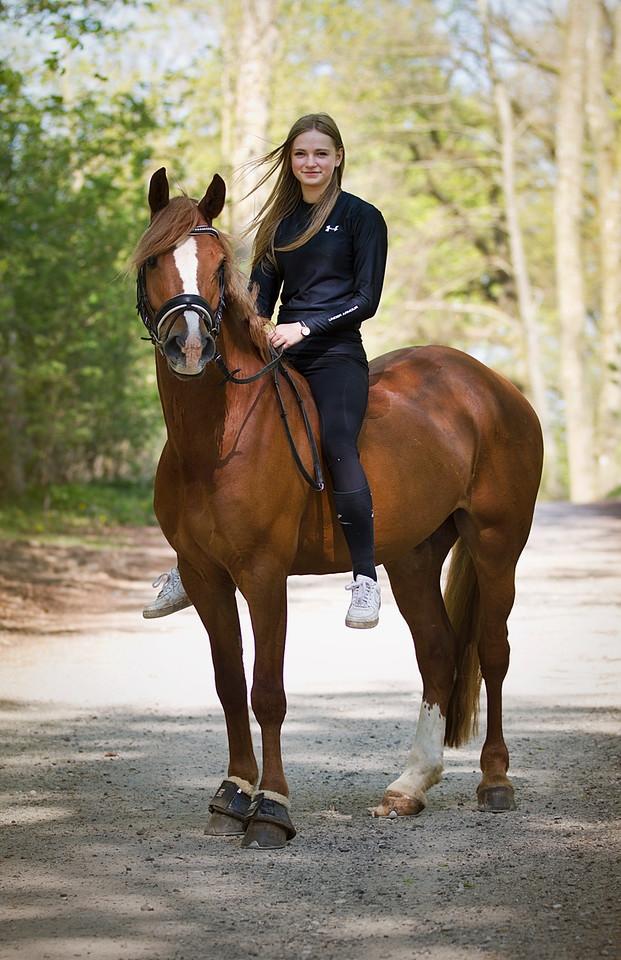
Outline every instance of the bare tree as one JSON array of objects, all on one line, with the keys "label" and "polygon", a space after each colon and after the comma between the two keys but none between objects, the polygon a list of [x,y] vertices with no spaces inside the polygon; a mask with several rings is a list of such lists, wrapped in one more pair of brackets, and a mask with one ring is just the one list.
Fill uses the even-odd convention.
[{"label": "bare tree", "polygon": [[570,498],[577,503],[594,500],[594,444],[591,399],[587,383],[585,334],[586,318],[581,241],[581,224],[583,193],[583,173],[585,42],[592,0],[570,0],[560,74],[555,137],[556,141],[557,177],[555,193],[556,277],[561,346],[561,386],[565,410]]},{"label": "bare tree", "polygon": [[259,192],[243,199],[252,185],[251,179],[244,175],[243,165],[269,151],[270,99],[272,75],[277,52],[279,0],[227,0],[223,5],[222,48],[223,52],[222,91],[223,96],[222,143],[223,155],[229,168],[228,185],[232,205],[230,209],[230,229],[236,234],[242,233],[257,211],[266,193]]},{"label": "bare tree", "polygon": [[[609,71],[613,80],[619,81],[619,65],[608,63],[604,47],[605,9],[600,0],[594,0],[590,7],[587,37],[587,117],[590,136],[594,149],[597,178],[599,234],[600,322],[600,370],[596,417],[597,467],[597,493],[602,497],[619,483],[619,460],[621,413],[621,153],[618,128],[615,123],[611,99],[606,88],[605,75]],[[614,35],[617,63],[621,60],[621,8],[617,12]]]},{"label": "bare tree", "polygon": [[483,29],[485,56],[498,117],[504,209],[506,217],[511,259],[511,265],[517,292],[518,307],[525,338],[527,368],[532,400],[541,420],[546,450],[546,464],[544,482],[547,492],[554,496],[559,496],[558,460],[557,447],[552,427],[543,369],[537,308],[532,291],[519,214],[519,204],[516,185],[514,120],[512,107],[505,83],[496,68],[491,43],[487,0],[478,0],[478,8]]}]

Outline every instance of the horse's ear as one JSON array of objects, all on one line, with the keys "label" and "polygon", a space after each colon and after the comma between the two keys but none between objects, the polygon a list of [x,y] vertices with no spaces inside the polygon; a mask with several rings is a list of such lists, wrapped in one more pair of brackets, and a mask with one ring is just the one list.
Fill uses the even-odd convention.
[{"label": "horse's ear", "polygon": [[148,197],[151,214],[151,221],[169,202],[169,186],[166,174],[166,168],[162,167],[155,172],[151,178]]},{"label": "horse's ear", "polygon": [[224,206],[226,191],[226,187],[223,179],[216,173],[204,196],[198,204],[199,209],[205,219],[210,225],[212,220],[217,218]]}]

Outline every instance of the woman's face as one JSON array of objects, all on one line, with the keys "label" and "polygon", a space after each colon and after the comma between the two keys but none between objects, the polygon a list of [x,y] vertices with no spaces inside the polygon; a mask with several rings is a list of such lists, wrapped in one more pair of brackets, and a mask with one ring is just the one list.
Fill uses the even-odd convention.
[{"label": "woman's face", "polygon": [[343,153],[342,149],[337,150],[334,142],[330,136],[314,129],[298,135],[293,142],[291,150],[291,159],[292,171],[295,177],[301,183],[304,198],[318,198],[331,181],[334,170],[340,165]]}]

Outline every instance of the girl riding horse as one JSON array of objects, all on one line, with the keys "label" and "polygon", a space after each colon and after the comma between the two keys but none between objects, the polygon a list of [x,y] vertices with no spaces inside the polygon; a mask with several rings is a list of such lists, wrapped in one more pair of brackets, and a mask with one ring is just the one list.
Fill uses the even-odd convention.
[{"label": "girl riding horse", "polygon": [[[296,120],[283,143],[257,162],[271,165],[259,185],[277,172],[276,185],[251,227],[256,228],[250,284],[256,294],[257,312],[268,325],[280,293],[281,302],[277,325],[268,335],[273,348],[283,350],[288,362],[307,379],[320,417],[322,451],[330,473],[337,516],[349,548],[353,571],[352,582],[345,588],[353,593],[345,622],[351,628],[372,628],[378,623],[381,600],[375,565],[372,497],[368,481],[358,455],[357,441],[367,406],[369,386],[368,364],[360,333],[360,323],[376,314],[382,289],[387,253],[387,232],[383,216],[374,206],[340,189],[346,160],[342,137],[333,119],[325,114],[310,114]],[[158,597],[142,611],[146,618],[165,616],[190,604],[176,567],[153,582],[155,586],[163,585]]]}]

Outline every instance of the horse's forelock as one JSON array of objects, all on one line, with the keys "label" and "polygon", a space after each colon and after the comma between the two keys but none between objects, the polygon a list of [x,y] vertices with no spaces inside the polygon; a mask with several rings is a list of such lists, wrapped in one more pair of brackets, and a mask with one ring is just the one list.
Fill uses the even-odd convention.
[{"label": "horse's forelock", "polygon": [[187,196],[174,197],[155,217],[140,239],[131,258],[132,265],[138,269],[149,257],[158,255],[172,248],[196,226],[201,216],[197,203]]}]

